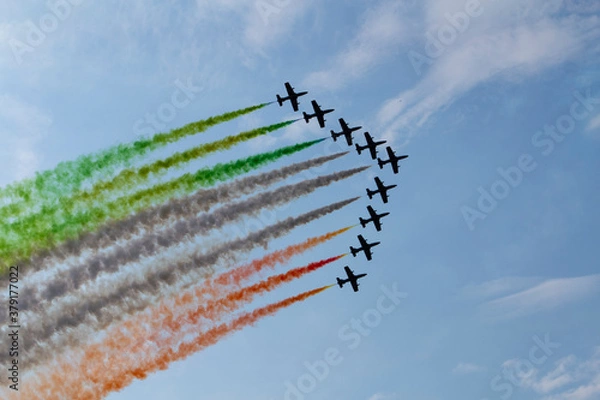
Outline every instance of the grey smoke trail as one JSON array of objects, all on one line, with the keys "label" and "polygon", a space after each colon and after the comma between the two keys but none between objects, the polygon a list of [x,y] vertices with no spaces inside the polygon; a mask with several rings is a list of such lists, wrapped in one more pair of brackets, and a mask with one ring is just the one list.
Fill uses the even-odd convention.
[{"label": "grey smoke trail", "polygon": [[[218,263],[223,263],[222,267],[227,268],[234,266],[244,254],[259,246],[266,248],[270,240],[283,236],[295,228],[309,223],[344,207],[360,198],[355,197],[313,210],[296,217],[290,217],[241,238],[222,243],[212,248],[205,254],[196,253],[190,256],[183,256],[168,265],[158,263],[153,269],[139,271],[137,278],[110,275],[114,283],[108,282],[102,286],[108,291],[98,296],[75,296],[70,307],[61,307],[57,310],[49,310],[43,320],[33,321],[35,326],[25,326],[27,339],[33,341],[24,346],[26,352],[20,358],[29,366],[45,361],[53,354],[65,347],[72,347],[86,340],[95,333],[102,330],[112,323],[122,320],[128,315],[144,309],[164,295],[186,289],[201,279],[211,275]],[[118,284],[123,285],[125,278],[127,286],[117,288]]]},{"label": "grey smoke trail", "polygon": [[175,245],[189,237],[196,235],[205,235],[211,230],[232,222],[244,215],[252,215],[263,209],[275,207],[310,193],[317,189],[350,177],[365,170],[370,167],[359,167],[353,169],[341,171],[281,187],[271,191],[258,194],[250,198],[223,206],[212,212],[196,216],[195,210],[189,210],[189,215],[182,215],[180,220],[171,226],[155,231],[150,232],[142,237],[132,240],[110,252],[98,253],[89,259],[83,264],[67,270],[60,271],[48,286],[42,291],[35,287],[28,288],[27,295],[22,301],[20,307],[21,311],[35,310],[39,314],[44,315],[43,305],[68,293],[71,294],[85,283],[94,280],[100,274],[117,272],[123,265],[137,261],[141,258],[152,256],[161,250]]},{"label": "grey smoke trail", "polygon": [[[120,240],[126,240],[139,233],[145,231],[153,230],[155,225],[161,224],[179,219],[184,215],[209,211],[211,207],[251,193],[255,191],[272,185],[289,177],[311,168],[317,167],[349,153],[342,152],[331,155],[319,157],[286,166],[279,169],[244,178],[210,189],[202,189],[190,196],[178,199],[174,199],[162,205],[153,207],[139,212],[123,220],[113,221],[105,225],[97,232],[85,234],[78,239],[69,241],[61,245],[53,251],[44,251],[31,259],[20,263],[26,265],[34,265],[38,268],[33,270],[31,275],[24,274],[24,281],[39,289],[48,281],[46,265],[66,265],[65,261],[70,257],[79,255],[84,251],[95,253],[104,247],[109,246]],[[0,317],[2,314],[2,308],[0,308]],[[44,278],[35,279],[40,276]]]}]

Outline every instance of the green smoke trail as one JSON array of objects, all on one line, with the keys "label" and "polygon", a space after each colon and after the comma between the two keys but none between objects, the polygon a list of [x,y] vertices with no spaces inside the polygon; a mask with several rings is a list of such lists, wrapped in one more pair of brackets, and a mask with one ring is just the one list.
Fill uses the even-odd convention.
[{"label": "green smoke trail", "polygon": [[[159,160],[155,162],[137,169],[125,169],[112,179],[98,183],[89,191],[76,193],[71,197],[64,197],[53,204],[45,206],[38,212],[27,216],[11,224],[9,228],[18,226],[28,229],[34,222],[38,224],[55,219],[58,214],[68,215],[90,209],[104,200],[110,195],[111,198],[123,197],[126,190],[146,181],[150,175],[156,175],[180,164],[205,156],[210,153],[227,149],[237,144],[288,126],[298,120],[291,120],[243,132],[237,135],[233,135],[217,141],[201,145],[186,151],[177,153],[163,160]],[[22,231],[14,229],[16,235],[23,235]]]},{"label": "green smoke trail", "polygon": [[88,155],[82,156],[73,161],[60,162],[54,169],[36,173],[36,177],[17,182],[0,189],[0,199],[13,201],[0,209],[0,218],[7,218],[20,215],[37,206],[50,203],[80,188],[86,180],[113,174],[118,167],[130,167],[134,161],[140,158],[149,152],[185,137],[202,132],[218,124],[234,119],[265,107],[272,103],[263,103],[257,105],[211,117],[191,123],[166,133],[160,133],[148,138],[143,138],[132,143],[120,144],[99,152]]},{"label": "green smoke trail", "polygon": [[306,149],[324,140],[320,139],[280,148],[274,151],[263,153],[226,163],[218,164],[210,168],[204,168],[192,173],[188,173],[170,181],[137,192],[117,199],[107,204],[100,204],[88,210],[72,214],[58,215],[49,220],[36,219],[25,224],[21,223],[14,224],[16,229],[0,238],[0,260],[4,261],[4,266],[29,258],[34,252],[50,248],[69,239],[75,239],[83,233],[93,231],[108,221],[121,219],[130,214],[151,206],[162,203],[172,198],[184,196],[191,193],[199,188],[211,186],[218,182],[227,180],[259,168],[269,163],[274,162],[283,157]]}]

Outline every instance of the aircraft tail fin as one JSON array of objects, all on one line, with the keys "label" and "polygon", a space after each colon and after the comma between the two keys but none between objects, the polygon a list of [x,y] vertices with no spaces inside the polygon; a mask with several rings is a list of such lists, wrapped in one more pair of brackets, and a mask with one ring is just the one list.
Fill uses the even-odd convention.
[{"label": "aircraft tail fin", "polygon": [[283,106],[283,100],[278,93],[276,96],[278,104],[281,106]]},{"label": "aircraft tail fin", "polygon": [[362,227],[365,228],[367,223],[368,222],[364,219],[360,217],[359,216],[359,220]]},{"label": "aircraft tail fin", "polygon": [[356,149],[358,154],[360,155],[362,151],[361,147],[356,143],[355,146]]},{"label": "aircraft tail fin", "polygon": [[330,130],[331,134],[332,137],[334,141],[338,141],[337,140],[338,135],[332,130]]},{"label": "aircraft tail fin", "polygon": [[339,277],[335,279],[337,279],[337,283],[341,289],[342,288],[343,288],[344,283]]},{"label": "aircraft tail fin", "polygon": [[373,191],[367,188],[367,190],[366,188],[367,194],[369,199],[372,199],[375,194],[375,191]]},{"label": "aircraft tail fin", "polygon": [[308,122],[309,124],[310,117],[306,112],[303,112],[303,117],[307,124]]},{"label": "aircraft tail fin", "polygon": [[384,169],[383,168],[386,163],[386,161],[384,161],[379,158],[377,158],[377,161],[380,169]]},{"label": "aircraft tail fin", "polygon": [[355,257],[356,257],[356,255],[358,251],[358,250],[351,246],[350,247],[351,254]]}]

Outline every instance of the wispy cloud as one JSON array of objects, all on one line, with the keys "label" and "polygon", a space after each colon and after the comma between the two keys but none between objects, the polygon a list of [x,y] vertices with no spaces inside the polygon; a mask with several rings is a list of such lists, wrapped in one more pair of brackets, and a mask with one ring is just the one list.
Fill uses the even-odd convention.
[{"label": "wispy cloud", "polygon": [[590,132],[598,130],[600,127],[600,114],[591,119],[588,124],[586,128],[586,131]]},{"label": "wispy cloud", "polygon": [[399,396],[395,395],[397,394],[383,393],[376,393],[367,400],[394,400],[399,399]]},{"label": "wispy cloud", "polygon": [[[573,15],[559,19],[554,14],[561,4],[554,2],[541,5],[539,1],[527,2],[526,6],[510,0],[510,7],[497,3],[493,6],[487,2],[485,11],[478,21],[471,21],[471,27],[441,56],[435,60],[423,79],[411,88],[403,91],[383,104],[378,114],[378,122],[387,139],[394,139],[401,144],[406,144],[425,123],[440,110],[447,107],[467,92],[486,81],[505,79],[518,80],[531,76],[581,54],[581,50],[595,43],[600,35],[595,16]],[[427,21],[433,26],[441,21],[449,10],[458,11],[462,9],[456,1],[430,1],[426,14]],[[476,25],[485,19],[485,24]],[[484,30],[478,26],[486,26]]]},{"label": "wispy cloud", "polygon": [[477,284],[470,284],[461,289],[460,296],[466,298],[480,300],[492,297],[496,297],[510,293],[514,293],[531,287],[543,281],[543,278],[535,277],[505,277]]},{"label": "wispy cloud", "polygon": [[332,90],[337,89],[362,76],[371,68],[392,56],[395,48],[406,40],[408,19],[404,18],[402,2],[392,1],[381,1],[376,6],[366,10],[364,14],[364,19],[355,37],[350,40],[345,49],[334,56],[330,62],[328,67],[319,71],[315,71],[308,75],[303,84],[309,87],[317,87]]},{"label": "wispy cloud", "polygon": [[484,318],[493,320],[520,317],[533,314],[539,312],[551,310],[563,305],[579,301],[598,292],[600,288],[600,274],[579,277],[555,279],[547,280],[531,288],[497,299],[486,302],[480,306],[480,313]]},{"label": "wispy cloud", "polygon": [[472,363],[466,363],[462,362],[458,364],[453,368],[452,372],[459,375],[464,375],[482,372],[486,370],[486,368]]},{"label": "wispy cloud", "polygon": [[[0,95],[0,139],[3,145],[0,155],[3,165],[9,166],[10,173],[8,175],[14,180],[19,180],[31,176],[39,168],[40,156],[36,151],[35,145],[46,133],[52,122],[51,117],[34,106],[28,104],[17,98],[7,95]],[[2,182],[5,184],[10,182]]]},{"label": "wispy cloud", "polygon": [[[600,346],[593,349],[591,356],[586,360],[581,360],[573,354],[559,360],[554,363],[551,370],[546,371],[536,368],[529,370],[525,373],[515,373],[515,377],[519,382],[520,387],[529,389],[542,396],[541,400],[594,400],[599,398],[600,394]],[[517,371],[518,360],[508,360],[502,365],[506,368]]]}]

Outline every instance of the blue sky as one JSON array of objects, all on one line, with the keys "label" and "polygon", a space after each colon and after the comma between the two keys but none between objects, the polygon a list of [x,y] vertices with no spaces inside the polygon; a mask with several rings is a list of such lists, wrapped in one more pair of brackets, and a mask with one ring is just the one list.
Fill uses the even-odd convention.
[{"label": "blue sky", "polygon": [[[600,398],[599,275],[595,249],[600,223],[598,182],[600,139],[600,5],[594,0],[465,1],[459,0],[329,2],[276,0],[154,1],[50,1],[46,4],[32,1],[4,2],[0,5],[0,163],[1,186],[66,160],[156,131],[146,120],[146,114],[157,114],[181,87],[187,87],[190,103],[158,121],[164,131],[210,115],[275,99],[286,81],[310,93],[301,99],[301,112],[314,97],[325,107],[335,108],[324,129],[301,121],[280,132],[194,163],[188,169],[303,140],[325,136],[340,116],[391,142],[398,153],[410,154],[397,175],[373,169],[275,211],[278,219],[349,196],[362,195],[362,199],[343,210],[272,242],[271,250],[357,222],[369,203],[379,211],[390,211],[383,232],[358,228],[290,262],[291,267],[345,252],[358,233],[382,241],[371,263],[348,257],[259,300],[258,305],[334,281],[347,263],[357,272],[369,272],[357,294],[336,288],[286,310],[113,395],[108,399],[320,399],[383,400],[492,399],[589,400]],[[240,130],[296,117],[290,108],[275,105],[155,153],[156,157]],[[387,206],[363,195],[374,175],[397,185]],[[372,162],[354,153],[323,168],[322,173]],[[344,149],[327,142],[292,159]],[[313,379],[306,364],[322,366],[326,358],[335,363]],[[359,335],[351,320],[365,318],[373,327]],[[395,287],[407,295],[397,302],[380,298]],[[289,395],[289,384],[306,389]],[[375,310],[385,302],[387,314]],[[44,27],[43,37],[30,33]]]}]

